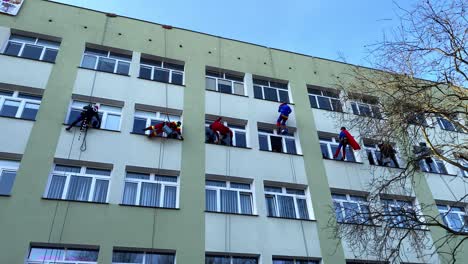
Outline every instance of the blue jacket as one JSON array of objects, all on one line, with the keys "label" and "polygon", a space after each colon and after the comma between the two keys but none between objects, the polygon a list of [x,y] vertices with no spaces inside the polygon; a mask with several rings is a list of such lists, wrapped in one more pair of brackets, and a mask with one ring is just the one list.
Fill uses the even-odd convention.
[{"label": "blue jacket", "polygon": [[292,110],[289,106],[288,104],[284,103],[280,105],[278,111],[279,112],[283,115],[288,116],[289,116],[289,115],[292,111]]}]

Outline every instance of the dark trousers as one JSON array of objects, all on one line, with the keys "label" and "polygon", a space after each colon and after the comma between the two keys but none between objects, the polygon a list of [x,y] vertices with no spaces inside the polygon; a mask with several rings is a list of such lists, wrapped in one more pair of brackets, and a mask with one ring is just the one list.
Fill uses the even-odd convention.
[{"label": "dark trousers", "polygon": [[[81,122],[85,121],[87,124],[88,126],[89,124],[89,120],[87,120],[84,116],[80,115],[81,116],[77,116],[79,117],[66,128],[69,129]],[[81,125],[83,125],[82,123]]]}]

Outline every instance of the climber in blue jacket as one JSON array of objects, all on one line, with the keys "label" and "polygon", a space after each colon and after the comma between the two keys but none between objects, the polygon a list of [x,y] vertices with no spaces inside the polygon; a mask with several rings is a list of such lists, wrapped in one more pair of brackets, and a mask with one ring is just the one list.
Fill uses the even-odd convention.
[{"label": "climber in blue jacket", "polygon": [[286,121],[288,120],[289,114],[293,111],[287,103],[281,103],[281,104],[278,109],[278,111],[280,114],[277,120],[277,124],[276,124],[281,134],[287,134],[288,132],[286,125]]}]

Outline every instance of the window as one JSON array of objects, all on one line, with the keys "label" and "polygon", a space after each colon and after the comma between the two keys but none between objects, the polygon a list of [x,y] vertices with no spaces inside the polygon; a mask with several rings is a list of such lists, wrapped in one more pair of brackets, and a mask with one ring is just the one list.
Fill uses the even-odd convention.
[{"label": "window", "polygon": [[12,190],[13,185],[16,177],[17,170],[19,166],[19,162],[14,161],[0,160],[0,195],[10,195]]},{"label": "window", "polygon": [[267,215],[270,217],[279,217],[297,219],[310,219],[308,211],[307,199],[306,197],[305,190],[289,188],[281,187],[265,186],[265,196],[267,208]]},{"label": "window", "polygon": [[[445,118],[438,116],[437,119],[437,121],[441,129],[449,131],[460,132],[462,132],[462,129],[461,129],[453,122]],[[456,116],[452,119],[457,120]]]},{"label": "window", "polygon": [[403,227],[401,228],[417,227],[416,217],[417,218],[412,202],[403,200],[387,199],[380,199],[383,205],[385,216],[387,222],[394,227]]},{"label": "window", "polygon": [[365,197],[346,194],[332,194],[332,197],[334,205],[337,222],[344,223],[371,224],[369,217],[369,208],[368,203]]},{"label": "window", "polygon": [[289,133],[285,135],[278,133],[276,129],[272,130],[263,129],[259,129],[258,132],[260,150],[293,154],[298,154],[296,146],[296,142],[293,134]]},{"label": "window", "polygon": [[[238,124],[234,125],[235,124],[230,124],[226,121],[221,120],[223,121],[220,121],[223,125],[227,127],[233,132],[232,145],[237,147],[246,148],[248,147],[247,140],[247,130],[245,125]],[[214,122],[210,120],[206,120],[205,123],[205,127],[207,128]]]},{"label": "window", "polygon": [[464,207],[460,207],[447,205],[437,205],[440,214],[443,220],[445,225],[451,229],[457,232],[468,232],[468,218]]},{"label": "window", "polygon": [[425,115],[422,113],[409,113],[406,115],[406,119],[407,123],[414,125],[424,126],[427,127],[428,125]]},{"label": "window", "polygon": [[9,40],[3,53],[7,55],[15,56],[19,57],[50,62],[55,62],[57,54],[59,49],[60,43],[58,42],[31,37],[24,36],[20,35],[12,34]]},{"label": "window", "polygon": [[[333,156],[337,149],[338,149],[339,141],[334,137],[319,136],[321,152],[322,152],[322,157],[325,159],[333,159]],[[355,162],[356,160],[354,154],[354,152],[350,146],[348,145],[346,148],[346,154],[345,161],[350,161]],[[337,157],[337,159],[341,160],[342,156],[342,149]]]},{"label": "window", "polygon": [[125,75],[129,74],[130,65],[132,58],[132,56],[109,51],[90,48],[87,47],[84,52],[83,59],[82,57],[81,67],[89,69],[118,74]]},{"label": "window", "polygon": [[351,102],[351,107],[354,114],[358,115],[371,117],[378,118],[382,118],[381,114],[380,109],[378,106],[378,100],[373,98],[361,98],[359,99],[353,99],[355,100]]},{"label": "window", "polygon": [[219,256],[207,255],[205,258],[205,264],[256,264],[258,263],[258,259],[257,257],[253,257],[233,256]]},{"label": "window", "polygon": [[425,158],[424,158],[419,161],[419,165],[422,171],[425,172],[435,173],[444,174],[448,174],[444,161],[434,157],[427,157]]},{"label": "window", "polygon": [[273,263],[271,264],[319,264],[320,262],[316,260],[295,259],[285,258],[273,258]]},{"label": "window", "polygon": [[244,86],[244,76],[239,75],[230,73],[223,72],[222,70],[218,71],[210,70],[206,70],[206,89],[219,92],[231,94],[244,95],[246,94]]},{"label": "window", "polygon": [[[136,111],[134,117],[134,121],[133,128],[132,132],[138,134],[144,134],[149,135],[150,131],[143,131],[143,129],[156,124],[167,121],[169,120],[174,122],[181,121],[181,117],[179,116],[171,115],[167,115],[163,113],[159,112],[154,112]],[[165,133],[164,136],[166,136]]]},{"label": "window", "polygon": [[[99,106],[99,115],[101,119],[101,124],[100,128],[110,130],[120,131],[121,121],[121,111],[122,111],[120,107],[109,106],[98,103],[95,104]],[[67,117],[66,124],[70,124],[79,117],[80,113],[83,111],[83,107],[89,104],[89,103],[73,100]]]},{"label": "window", "polygon": [[176,64],[163,61],[154,60],[142,58],[141,57],[140,66],[139,78],[156,81],[159,82],[170,83],[179,85],[183,85],[184,81],[184,65]]},{"label": "window", "polygon": [[[381,150],[378,146],[378,144],[374,144],[370,142],[364,142],[364,145],[369,163],[371,165],[383,166],[387,166],[395,168],[399,168],[399,163],[395,153],[392,153],[394,154],[388,153],[391,157],[383,157],[381,151]],[[392,149],[394,149],[393,146]],[[388,151],[391,152],[391,150]],[[385,149],[384,152],[385,154]]]},{"label": "window", "polygon": [[97,263],[98,257],[98,250],[83,249],[59,248],[35,247],[31,247],[26,264],[56,264],[60,263],[83,264],[92,264]]},{"label": "window", "polygon": [[206,180],[206,185],[205,189],[206,195],[206,211],[229,213],[244,214],[252,215],[254,211],[253,200],[253,193],[251,184],[247,183],[241,183],[210,180]]},{"label": "window", "polygon": [[253,80],[254,86],[254,98],[267,100],[271,101],[282,102],[290,103],[289,97],[288,84],[284,83],[263,80],[254,78]]},{"label": "window", "polygon": [[178,177],[170,176],[166,176],[151,174],[136,173],[132,172],[127,172],[125,182],[122,204],[131,205],[137,205],[149,207],[178,208],[178,192],[179,188]]},{"label": "window", "polygon": [[333,111],[342,112],[342,106],[339,97],[339,91],[326,90],[318,89],[318,87],[313,87],[315,88],[308,88],[309,98],[310,103],[312,108],[315,108],[328,110]]},{"label": "window", "polygon": [[129,263],[134,264],[138,263],[139,264],[175,264],[175,256],[174,254],[146,252],[122,251],[114,250],[112,258],[112,264],[125,264]]},{"label": "window", "polygon": [[468,177],[468,160],[467,160],[463,158],[459,158],[459,164],[464,167],[464,169],[460,168],[461,175],[465,177]]},{"label": "window", "polygon": [[51,175],[50,175],[46,191],[45,198],[68,200],[83,201],[101,203],[107,203],[108,189],[111,172],[111,170],[82,167],[60,165],[56,164]]},{"label": "window", "polygon": [[39,95],[32,95],[16,91],[4,91],[0,90],[0,116],[20,118],[30,120],[35,120],[38,111],[40,106],[42,97]]}]

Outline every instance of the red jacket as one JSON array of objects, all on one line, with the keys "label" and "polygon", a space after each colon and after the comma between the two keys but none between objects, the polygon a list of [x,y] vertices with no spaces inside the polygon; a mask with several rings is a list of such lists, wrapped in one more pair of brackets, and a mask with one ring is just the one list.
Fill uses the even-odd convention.
[{"label": "red jacket", "polygon": [[210,126],[211,130],[216,133],[217,132],[219,132],[221,135],[225,135],[229,134],[231,138],[233,135],[232,131],[229,128],[225,126],[220,122],[221,118],[219,118],[213,122]]}]

